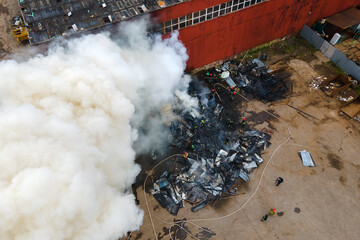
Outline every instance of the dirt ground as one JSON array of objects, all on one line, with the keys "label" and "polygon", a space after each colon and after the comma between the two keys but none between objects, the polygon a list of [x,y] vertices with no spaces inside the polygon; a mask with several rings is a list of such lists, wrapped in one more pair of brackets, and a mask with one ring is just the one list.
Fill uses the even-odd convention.
[{"label": "dirt ground", "polygon": [[360,64],[360,41],[355,39],[349,38],[335,45],[336,48],[340,51],[344,53],[349,59],[353,61],[357,64]]},{"label": "dirt ground", "polygon": [[9,27],[12,18],[20,14],[20,10],[19,8],[18,1],[16,0],[0,0],[0,19],[2,19],[0,22],[0,60],[9,58],[10,54],[14,53],[15,50],[19,48],[23,48],[24,46],[16,41],[16,40],[11,34]]},{"label": "dirt ground", "polygon": [[[139,231],[123,239],[155,239],[154,230],[158,239],[267,239],[340,239],[359,239],[360,231],[358,227],[360,219],[360,157],[359,153],[360,131],[359,123],[350,119],[339,111],[341,103],[329,97],[319,90],[310,92],[309,85],[313,78],[322,75],[329,77],[337,74],[337,69],[327,64],[328,59],[319,52],[308,48],[301,50],[303,55],[286,51],[269,56],[268,65],[283,59],[290,68],[293,93],[285,100],[272,105],[253,100],[247,104],[247,119],[254,128],[272,133],[271,146],[263,155],[265,162],[254,171],[249,182],[238,187],[240,195],[218,202],[215,208],[209,207],[194,213],[190,212],[190,204],[180,211],[178,216],[174,217],[161,207],[151,195],[145,194],[150,207],[148,212],[142,187],[137,188],[137,195],[145,215],[143,225]],[[303,166],[297,152],[301,150],[308,150],[316,163],[316,167],[308,168]],[[269,218],[265,223],[259,220],[271,208],[277,208],[278,215]],[[297,108],[315,117],[304,117],[284,103]],[[279,175],[286,181],[277,188],[273,183]],[[150,213],[154,226],[153,230],[150,218]]]},{"label": "dirt ground", "polygon": [[[359,124],[339,112],[340,102],[328,97],[320,91],[310,91],[308,85],[313,78],[320,75],[331,76],[336,74],[336,70],[325,64],[328,60],[319,52],[314,53],[309,50],[294,53],[287,41],[281,50],[274,48],[269,56],[268,65],[282,59],[290,66],[291,80],[294,85],[293,92],[285,102],[317,118],[305,118],[295,110],[283,104],[272,105],[253,100],[247,104],[246,110],[250,125],[259,130],[265,130],[272,133],[271,146],[263,155],[265,162],[253,172],[249,183],[238,186],[240,195],[217,202],[216,208],[208,207],[195,213],[191,213],[189,205],[179,211],[178,216],[174,217],[161,207],[150,194],[144,195],[142,187],[137,188],[137,196],[145,215],[143,225],[139,231],[133,233],[124,239],[155,239],[154,231],[159,239],[245,239],[249,240],[272,239],[315,239],[320,240],[337,239],[358,240],[360,235],[360,157],[359,153],[360,131]],[[0,41],[0,60],[5,59],[16,49],[22,48],[11,35],[8,26],[12,17],[17,15],[19,10],[16,0],[0,0]],[[316,164],[313,168],[305,168],[296,152],[306,150],[310,152]],[[278,215],[269,218],[266,222],[260,222],[261,217],[271,209],[276,207]],[[273,184],[278,175],[286,180],[278,188]],[[146,205],[145,195],[149,204],[149,212]],[[173,221],[186,220],[176,225]]]}]

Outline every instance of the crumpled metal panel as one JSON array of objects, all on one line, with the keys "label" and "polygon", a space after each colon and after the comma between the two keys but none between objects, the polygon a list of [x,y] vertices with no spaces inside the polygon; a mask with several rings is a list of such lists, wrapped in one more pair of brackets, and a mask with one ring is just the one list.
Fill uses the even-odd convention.
[{"label": "crumpled metal panel", "polygon": [[251,171],[257,167],[257,163],[254,161],[250,161],[252,162],[247,163],[249,162],[243,162],[244,169],[249,170],[247,171]]},{"label": "crumpled metal panel", "polygon": [[245,172],[245,171],[241,169],[239,173],[239,177],[245,181],[246,183],[250,178],[249,174]]},{"label": "crumpled metal panel", "polygon": [[302,161],[304,166],[307,167],[314,167],[316,166],[310,154],[310,153],[305,150],[301,151],[298,152],[298,153]]}]

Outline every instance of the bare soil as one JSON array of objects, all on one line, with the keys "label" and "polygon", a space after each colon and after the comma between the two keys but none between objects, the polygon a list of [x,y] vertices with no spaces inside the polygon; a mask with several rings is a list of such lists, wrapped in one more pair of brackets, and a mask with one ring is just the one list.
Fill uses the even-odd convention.
[{"label": "bare soil", "polygon": [[16,16],[20,15],[20,9],[18,4],[18,0],[0,0],[0,20],[1,18],[0,25],[0,60],[5,59],[9,59],[11,55],[16,51],[18,50],[27,47],[20,43],[19,44],[11,34],[9,26],[10,26],[12,18]]}]

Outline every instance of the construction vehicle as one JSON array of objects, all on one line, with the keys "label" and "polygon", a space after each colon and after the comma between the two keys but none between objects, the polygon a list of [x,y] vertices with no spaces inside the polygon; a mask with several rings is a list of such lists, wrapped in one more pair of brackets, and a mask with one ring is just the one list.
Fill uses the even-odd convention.
[{"label": "construction vehicle", "polygon": [[9,27],[11,30],[11,34],[16,38],[19,43],[23,43],[24,44],[28,42],[28,33],[26,28],[22,17],[21,16],[17,16],[13,18],[11,26]]}]

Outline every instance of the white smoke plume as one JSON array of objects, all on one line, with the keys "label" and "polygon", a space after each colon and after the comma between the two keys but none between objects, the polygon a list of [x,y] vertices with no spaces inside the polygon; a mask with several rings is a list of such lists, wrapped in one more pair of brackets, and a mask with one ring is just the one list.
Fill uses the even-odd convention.
[{"label": "white smoke plume", "polygon": [[124,24],[120,27],[121,39],[113,40],[109,33],[99,33],[53,44],[46,54],[39,54],[24,61],[10,60],[0,62],[0,240],[93,240],[117,239],[130,231],[138,229],[142,222],[143,213],[135,203],[131,190],[131,186],[140,170],[139,166],[134,163],[135,151],[132,147],[138,136],[137,130],[153,110],[163,108],[177,99],[174,93],[185,89],[182,81],[187,57],[185,48],[177,39],[176,34],[166,40],[161,40],[160,36],[148,38],[146,34],[146,19],[136,22]]}]

